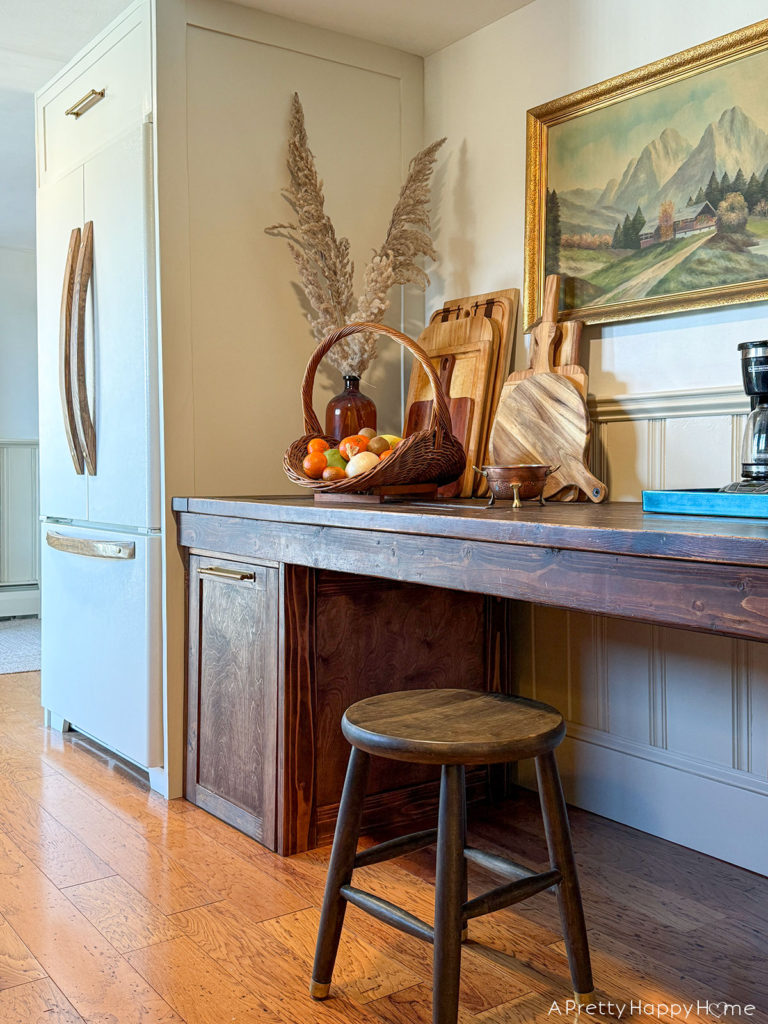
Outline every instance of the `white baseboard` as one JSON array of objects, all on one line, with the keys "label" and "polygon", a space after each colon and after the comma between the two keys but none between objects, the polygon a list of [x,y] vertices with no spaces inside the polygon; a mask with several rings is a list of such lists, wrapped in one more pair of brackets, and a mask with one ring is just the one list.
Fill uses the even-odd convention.
[{"label": "white baseboard", "polygon": [[[567,801],[571,804],[667,840],[764,875],[768,875],[768,847],[765,824],[768,807],[768,797],[755,789],[735,786],[721,779],[681,770],[677,767],[581,738],[569,736],[558,749],[557,756]],[[532,761],[520,764],[520,784],[536,788]]]},{"label": "white baseboard", "polygon": [[35,615],[40,616],[40,598],[39,585],[20,587],[0,587],[0,618]]}]

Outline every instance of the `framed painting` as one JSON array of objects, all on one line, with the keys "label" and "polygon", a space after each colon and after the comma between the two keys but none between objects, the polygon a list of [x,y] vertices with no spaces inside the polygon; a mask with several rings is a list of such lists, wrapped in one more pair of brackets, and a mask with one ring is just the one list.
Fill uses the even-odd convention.
[{"label": "framed painting", "polygon": [[768,53],[767,20],[527,111],[527,138],[525,281],[524,307],[527,331],[540,314],[544,279],[549,272],[562,275],[561,317],[597,324],[768,298]]}]

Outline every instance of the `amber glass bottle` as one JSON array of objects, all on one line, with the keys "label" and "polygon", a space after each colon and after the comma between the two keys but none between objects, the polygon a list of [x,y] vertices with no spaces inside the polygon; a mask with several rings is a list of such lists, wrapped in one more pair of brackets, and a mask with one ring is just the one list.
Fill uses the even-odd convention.
[{"label": "amber glass bottle", "polygon": [[326,434],[335,437],[339,441],[346,437],[357,433],[363,426],[377,430],[377,418],[376,407],[372,399],[360,392],[359,388],[360,378],[356,376],[344,376],[345,390],[331,399],[326,408]]}]

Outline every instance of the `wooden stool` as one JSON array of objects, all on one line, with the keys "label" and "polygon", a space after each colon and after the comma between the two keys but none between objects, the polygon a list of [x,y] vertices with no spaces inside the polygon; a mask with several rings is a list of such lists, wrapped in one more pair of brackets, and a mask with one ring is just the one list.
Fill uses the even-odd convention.
[{"label": "wooden stool", "polygon": [[[563,717],[550,706],[524,698],[456,689],[431,689],[382,694],[357,702],[345,712],[341,730],[352,746],[330,860],[310,988],[313,999],[328,997],[347,902],[400,930],[434,944],[433,977],[433,1024],[455,1024],[458,1014],[461,943],[469,920],[506,907],[555,886],[575,996],[579,1004],[590,1002],[593,986],[589,950],[565,804],[553,750],[565,736]],[[549,871],[537,874],[507,859],[466,846],[465,765],[510,762],[534,757],[550,863]],[[371,754],[398,760],[442,765],[438,828],[394,839],[356,853]],[[426,847],[437,841],[437,862],[434,927],[388,901],[350,885],[353,870]],[[467,897],[467,859],[510,881],[469,901]]]}]

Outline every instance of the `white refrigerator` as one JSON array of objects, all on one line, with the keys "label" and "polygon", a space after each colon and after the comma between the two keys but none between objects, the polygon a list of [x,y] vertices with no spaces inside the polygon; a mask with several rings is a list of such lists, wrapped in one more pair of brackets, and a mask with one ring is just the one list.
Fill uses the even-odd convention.
[{"label": "white refrigerator", "polygon": [[42,632],[42,703],[53,725],[76,728],[138,765],[152,770],[163,765],[160,440],[158,360],[155,320],[152,199],[151,124],[136,124],[101,150],[38,190],[38,283]]}]

